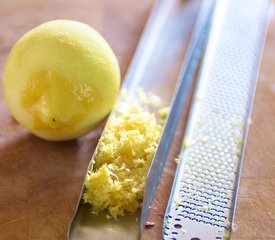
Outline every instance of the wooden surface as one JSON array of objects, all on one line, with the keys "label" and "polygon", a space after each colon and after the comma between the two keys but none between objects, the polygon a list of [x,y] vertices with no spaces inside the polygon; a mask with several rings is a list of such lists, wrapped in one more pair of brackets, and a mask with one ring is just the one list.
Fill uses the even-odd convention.
[{"label": "wooden surface", "polygon": [[[66,239],[66,231],[74,211],[87,166],[101,132],[101,128],[74,141],[56,143],[42,140],[30,134],[16,123],[11,117],[5,104],[1,85],[0,90],[0,240],[13,240]],[[271,20],[256,95],[249,137],[247,146],[236,215],[237,230],[233,235],[232,239],[239,240],[270,240],[275,239],[275,17],[273,13]],[[0,0],[0,78],[2,77],[3,69],[10,48],[21,35],[40,23],[53,19],[62,18],[79,20],[87,23],[99,30],[104,36],[113,48],[120,62],[122,74],[124,76],[133,53],[154,0],[133,1],[129,0],[91,0],[69,1],[64,0],[50,1],[34,0],[24,1],[18,0],[12,1]],[[178,128],[177,139],[171,152],[168,165],[165,170],[151,216],[156,225],[145,232],[143,239],[161,239],[162,218],[172,181],[175,167],[173,159],[177,154],[180,144],[180,133],[183,127]]]}]

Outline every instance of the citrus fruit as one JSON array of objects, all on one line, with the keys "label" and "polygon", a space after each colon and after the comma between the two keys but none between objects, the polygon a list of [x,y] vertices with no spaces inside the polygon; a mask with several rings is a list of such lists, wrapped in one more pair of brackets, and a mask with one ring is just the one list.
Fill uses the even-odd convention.
[{"label": "citrus fruit", "polygon": [[84,23],[68,20],[55,20],[43,24],[30,31],[17,41],[11,51],[6,64],[3,77],[5,98],[13,117],[23,126],[39,137],[50,140],[67,140],[75,138],[87,133],[96,127],[110,111],[118,94],[120,83],[120,74],[118,62],[109,45],[99,33]]}]

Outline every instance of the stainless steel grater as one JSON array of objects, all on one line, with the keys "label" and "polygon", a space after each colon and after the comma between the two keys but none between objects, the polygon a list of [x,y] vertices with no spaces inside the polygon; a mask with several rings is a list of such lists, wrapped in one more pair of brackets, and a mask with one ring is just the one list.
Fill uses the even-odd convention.
[{"label": "stainless steel grater", "polygon": [[[138,93],[137,89],[142,88],[146,93],[161,96],[163,106],[167,106],[172,101],[175,87],[177,83],[178,77],[186,51],[186,47],[190,37],[198,12],[204,10],[201,7],[201,0],[192,0],[188,1],[176,0],[158,0],[156,2],[141,38],[139,45],[123,83],[122,90],[112,114],[121,106],[121,102],[124,98],[125,90],[131,98],[127,98],[127,102],[134,98],[138,99]],[[97,215],[91,213],[89,205],[84,203],[82,196],[84,187],[82,187],[78,204],[73,218],[68,230],[68,239],[75,240],[98,239],[135,240],[140,238],[140,229],[145,227],[140,225],[144,222],[141,217],[141,211],[138,211],[134,214],[128,214],[117,221],[114,219],[107,219],[106,212],[102,212]],[[93,161],[91,161],[88,168],[90,170],[93,166]]]},{"label": "stainless steel grater", "polygon": [[270,0],[219,0],[215,9],[214,17],[202,66],[185,136],[179,163],[164,220],[163,235],[164,239],[200,240],[229,239],[233,221],[244,152],[257,77],[266,31]]}]

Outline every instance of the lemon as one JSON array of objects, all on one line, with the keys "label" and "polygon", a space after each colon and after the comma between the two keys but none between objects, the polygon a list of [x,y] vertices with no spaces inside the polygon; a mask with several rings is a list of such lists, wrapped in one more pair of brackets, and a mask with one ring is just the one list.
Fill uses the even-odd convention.
[{"label": "lemon", "polygon": [[43,24],[30,31],[17,41],[11,51],[6,64],[3,77],[5,98],[11,112],[15,119],[32,133],[42,138],[50,140],[67,140],[75,138],[87,133],[96,127],[110,111],[118,94],[120,83],[120,72],[118,62],[109,45],[99,33],[84,23],[68,20],[54,20]]}]

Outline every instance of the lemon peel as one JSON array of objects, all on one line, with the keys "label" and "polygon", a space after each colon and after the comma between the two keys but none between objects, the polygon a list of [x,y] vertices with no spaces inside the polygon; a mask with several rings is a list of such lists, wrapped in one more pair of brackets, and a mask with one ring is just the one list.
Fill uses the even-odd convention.
[{"label": "lemon peel", "polygon": [[5,98],[13,117],[23,126],[36,135],[42,138],[52,140],[66,140],[78,137],[94,129],[110,111],[118,94],[120,83],[120,72],[118,62],[110,46],[98,32],[87,25],[76,21],[66,20],[55,20],[43,24],[30,31],[18,40],[12,49],[5,67],[3,79]]}]

